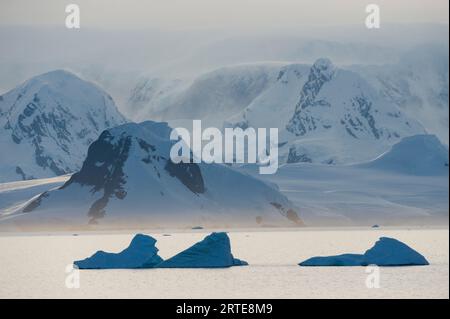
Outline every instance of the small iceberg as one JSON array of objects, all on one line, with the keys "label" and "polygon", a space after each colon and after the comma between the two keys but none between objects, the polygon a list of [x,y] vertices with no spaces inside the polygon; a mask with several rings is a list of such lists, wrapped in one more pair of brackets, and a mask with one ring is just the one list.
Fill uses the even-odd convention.
[{"label": "small iceberg", "polygon": [[424,256],[402,242],[392,238],[382,237],[375,243],[375,246],[365,252],[364,256],[368,264],[373,264],[381,266],[396,266],[419,265],[429,265],[429,263]]},{"label": "small iceberg", "polygon": [[223,268],[227,267],[248,265],[247,262],[234,258],[231,252],[230,241],[228,235],[223,232],[214,232],[189,248],[170,258],[155,267],[160,268]]},{"label": "small iceberg", "polygon": [[236,266],[248,265],[247,262],[234,258],[231,252],[230,241],[226,233],[221,232],[219,233],[212,233],[196,244],[165,261],[158,255],[158,250],[155,246],[156,240],[149,236],[141,234],[137,234],[132,240],[128,248],[119,253],[108,253],[100,250],[90,257],[79,261],[75,261],[74,265],[81,269],[125,269],[148,268],[222,268]]},{"label": "small iceberg", "polygon": [[429,265],[429,264],[425,257],[407,245],[393,238],[381,237],[375,244],[375,245],[363,254],[346,254],[334,256],[318,257],[313,257],[304,261],[299,264],[301,266],[365,266],[369,265],[388,266],[401,266],[424,265]]},{"label": "small iceberg", "polygon": [[155,246],[156,240],[149,236],[141,234],[137,234],[132,240],[129,246],[120,253],[110,253],[102,251],[99,251],[90,257],[83,260],[75,261],[74,265],[81,269],[124,269],[147,268],[152,268],[164,260],[157,254],[158,250]]},{"label": "small iceberg", "polygon": [[299,264],[301,266],[360,266],[364,265],[364,255],[358,254],[341,254],[343,255],[330,256],[326,256],[313,257],[308,259],[304,261]]}]

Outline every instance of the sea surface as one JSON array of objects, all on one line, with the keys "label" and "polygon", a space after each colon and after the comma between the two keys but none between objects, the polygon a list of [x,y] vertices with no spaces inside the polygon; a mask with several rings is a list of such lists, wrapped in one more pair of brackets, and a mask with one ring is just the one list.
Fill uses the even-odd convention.
[{"label": "sea surface", "polygon": [[[372,228],[258,229],[229,230],[234,257],[249,261],[249,266],[224,269],[152,269],[130,270],[80,270],[78,274],[70,271],[72,262],[89,256],[98,250],[117,252],[128,246],[135,232],[101,233],[0,233],[0,298],[449,298],[449,235],[448,224],[442,228]],[[368,277],[375,270],[364,267],[299,267],[298,263],[311,256],[347,253],[362,253],[373,245],[380,236],[394,237],[406,243],[424,255],[432,265],[411,267],[379,267],[379,288],[367,284]],[[200,240],[212,230],[153,230],[139,231],[157,238],[160,257],[168,258]]]}]

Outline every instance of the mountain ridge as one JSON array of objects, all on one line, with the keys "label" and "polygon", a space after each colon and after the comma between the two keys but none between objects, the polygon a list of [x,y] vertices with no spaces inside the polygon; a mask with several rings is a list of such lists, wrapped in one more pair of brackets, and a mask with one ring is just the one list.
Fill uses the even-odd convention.
[{"label": "mountain ridge", "polygon": [[169,156],[171,146],[176,142],[169,139],[171,130],[167,123],[147,121],[140,123],[129,123],[104,131],[100,136],[89,148],[88,154],[80,171],[76,173],[60,188],[43,193],[17,212],[15,217],[7,220],[13,223],[51,223],[63,221],[73,225],[97,225],[101,226],[117,225],[135,227],[139,225],[168,225],[177,224],[190,225],[194,222],[203,225],[227,225],[232,224],[259,225],[263,224],[303,225],[295,208],[285,196],[281,194],[275,185],[263,181],[222,164],[188,163],[173,164]]},{"label": "mountain ridge", "polygon": [[1,181],[58,176],[72,172],[79,168],[88,146],[104,129],[127,122],[125,118],[120,113],[110,95],[94,84],[83,80],[70,72],[63,70],[55,70],[34,77],[23,83],[14,89],[2,95],[0,102],[0,128],[2,132],[0,142],[1,147],[9,151],[0,162]]}]

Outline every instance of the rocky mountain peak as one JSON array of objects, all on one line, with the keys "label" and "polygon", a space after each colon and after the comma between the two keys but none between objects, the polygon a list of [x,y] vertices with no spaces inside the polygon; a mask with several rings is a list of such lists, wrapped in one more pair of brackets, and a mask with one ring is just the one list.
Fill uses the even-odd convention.
[{"label": "rocky mountain peak", "polygon": [[0,141],[3,147],[8,147],[12,154],[16,154],[13,161],[5,160],[0,162],[1,169],[5,171],[1,178],[7,180],[14,180],[20,178],[29,178],[48,177],[73,172],[80,168],[88,147],[98,136],[103,130],[126,122],[125,118],[121,115],[110,95],[94,84],[86,81],[67,71],[61,70],[56,70],[32,78],[5,94],[0,102],[0,127],[3,137]]}]

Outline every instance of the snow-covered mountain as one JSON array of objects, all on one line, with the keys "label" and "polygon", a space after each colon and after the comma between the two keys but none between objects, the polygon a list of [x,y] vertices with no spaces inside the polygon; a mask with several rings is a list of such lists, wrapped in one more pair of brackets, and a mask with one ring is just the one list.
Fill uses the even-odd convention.
[{"label": "snow-covered mountain", "polygon": [[244,108],[239,112],[225,120],[225,126],[239,126],[244,128],[249,126],[260,127],[277,127],[283,130],[292,116],[296,105],[300,97],[300,89],[305,83],[311,66],[304,64],[291,64],[287,65],[278,66],[276,75],[266,90],[256,97]]},{"label": "snow-covered mountain", "polygon": [[[306,81],[301,90],[299,101],[296,105],[294,113],[286,126],[286,130],[298,138],[290,146],[287,162],[292,162],[299,158],[303,160],[318,161],[334,163],[343,163],[368,159],[377,155],[391,145],[397,142],[403,137],[424,132],[423,128],[418,122],[404,114],[401,110],[378,94],[364,79],[354,72],[337,68],[328,59],[319,59],[311,68]],[[306,143],[303,138],[307,139]]]},{"label": "snow-covered mountain", "polygon": [[201,75],[193,80],[189,79],[181,79],[170,81],[166,79],[154,78],[148,78],[137,83],[130,95],[129,104],[142,118],[166,120],[184,120],[201,119],[216,126],[222,125],[223,120],[241,111],[246,107],[257,97],[275,82],[280,64],[253,64],[221,68]]},{"label": "snow-covered mountain", "polygon": [[170,149],[174,142],[169,140],[171,128],[165,123],[147,121],[139,124],[129,123],[104,131],[96,141],[91,144],[86,158],[80,171],[74,174],[63,186],[58,189],[45,192],[26,203],[14,214],[10,215],[8,221],[18,225],[30,223],[57,223],[86,226],[88,224],[131,226],[146,225],[207,225],[272,224],[301,225],[302,223],[294,207],[287,198],[278,191],[276,186],[268,184],[248,175],[241,173],[225,165],[185,163],[175,164],[169,158]]},{"label": "snow-covered mountain", "polygon": [[163,113],[167,107],[173,103],[176,95],[175,93],[180,91],[188,85],[189,81],[177,78],[173,79],[165,79],[160,77],[142,76],[138,80],[133,87],[126,102],[127,107],[127,111],[132,118],[133,119],[138,120],[139,118],[148,117],[151,111],[151,118],[160,117],[158,113]]},{"label": "snow-covered mountain", "polygon": [[385,171],[412,175],[421,176],[446,176],[449,172],[449,150],[439,140],[435,135],[417,135],[406,137],[396,144],[388,151],[372,161],[358,165],[358,167],[375,169]]},{"label": "snow-covered mountain", "polygon": [[170,86],[171,81],[155,79],[137,85],[130,99],[132,105],[138,105],[136,112],[140,117],[167,121],[173,126],[182,126],[189,128],[193,119],[202,119],[204,126],[277,127],[280,132],[280,162],[310,162],[342,164],[368,161],[380,155],[404,137],[418,134],[435,133],[445,145],[448,140],[448,67],[448,62],[441,62],[446,50],[438,49],[425,53],[417,49],[396,64],[386,65],[365,65],[335,66],[329,59],[320,58],[313,64],[257,63],[225,67],[204,74],[192,81],[180,81],[176,86]]},{"label": "snow-covered mountain", "polygon": [[441,46],[420,46],[406,53],[398,64],[375,66],[359,65],[351,68],[361,75],[386,99],[397,106],[406,114],[420,122],[428,132],[437,135],[442,142],[448,145],[449,139],[449,59],[448,44]]},{"label": "snow-covered mountain", "polygon": [[280,149],[281,161],[290,163],[297,162],[348,163],[369,160],[379,155],[403,137],[426,132],[419,123],[406,115],[395,105],[382,96],[363,78],[355,72],[334,66],[329,59],[318,59],[312,66],[298,65],[288,65],[280,70],[276,83],[257,98],[239,114],[229,119],[226,125],[245,127],[278,127],[281,132]]},{"label": "snow-covered mountain", "polygon": [[103,130],[126,122],[125,118],[118,111],[112,98],[104,91],[93,83],[87,82],[67,71],[57,70],[34,77],[12,90],[0,96],[0,146],[3,151],[0,160],[0,182],[56,176],[79,170],[86,155],[88,147],[98,136]]}]

